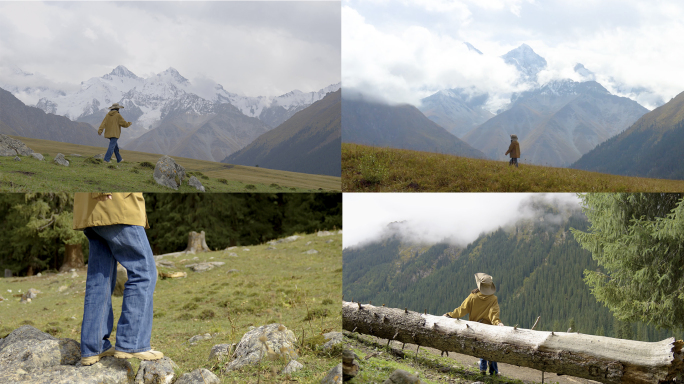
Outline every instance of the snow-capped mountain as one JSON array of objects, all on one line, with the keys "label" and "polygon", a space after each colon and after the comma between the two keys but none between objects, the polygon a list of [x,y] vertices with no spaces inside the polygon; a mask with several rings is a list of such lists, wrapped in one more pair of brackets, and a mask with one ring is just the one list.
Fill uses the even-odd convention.
[{"label": "snow-capped mountain", "polygon": [[485,108],[488,97],[487,93],[479,93],[474,90],[470,92],[462,88],[452,89],[442,90],[428,97],[422,99],[419,110],[425,114],[428,118],[444,128],[451,133],[460,138],[472,129],[490,119],[495,115]]},{"label": "snow-capped mountain", "polygon": [[521,80],[524,82],[537,82],[537,74],[547,66],[547,63],[545,59],[534,52],[532,48],[526,44],[523,44],[518,47],[501,56],[507,64],[515,66],[517,70],[521,73]]}]

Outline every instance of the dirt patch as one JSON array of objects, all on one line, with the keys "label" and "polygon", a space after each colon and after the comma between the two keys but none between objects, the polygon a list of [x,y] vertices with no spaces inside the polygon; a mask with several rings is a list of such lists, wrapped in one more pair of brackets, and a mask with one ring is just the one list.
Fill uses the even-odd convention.
[{"label": "dirt patch", "polygon": [[32,176],[36,174],[34,172],[24,171],[12,171],[12,173],[18,173],[23,174],[28,176]]}]

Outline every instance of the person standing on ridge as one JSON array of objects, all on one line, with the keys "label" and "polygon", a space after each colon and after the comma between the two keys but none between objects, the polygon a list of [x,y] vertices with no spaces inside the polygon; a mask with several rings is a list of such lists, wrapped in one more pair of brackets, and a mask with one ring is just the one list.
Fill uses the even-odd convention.
[{"label": "person standing on ridge", "polygon": [[518,167],[518,159],[520,156],[520,144],[519,146],[517,135],[511,135],[511,143],[505,155],[508,155],[510,152],[510,157],[509,166],[515,164],[516,168]]},{"label": "person standing on ridge", "polygon": [[125,107],[115,103],[109,108],[110,112],[105,117],[98,130],[98,135],[101,135],[104,130],[104,137],[109,139],[110,141],[109,145],[104,158],[105,163],[109,163],[113,153],[116,156],[118,164],[119,163],[124,161],[119,152],[118,140],[120,137],[121,131],[121,127],[126,128],[133,124],[130,122],[126,122],[123,117],[119,113],[119,109]]},{"label": "person standing on ridge", "polygon": [[[145,207],[145,201],[142,193],[74,193],[73,230],[82,230],[89,241],[89,249],[83,318],[81,328],[81,364],[86,366],[97,363],[102,357],[111,356],[118,358],[137,358],[143,360],[160,360],[164,353],[150,349],[153,317],[153,296],[157,278],[157,271],[152,251],[144,229],[149,227]],[[117,281],[117,261],[126,269],[128,278],[124,289],[121,313],[116,330],[116,347],[113,347],[109,339],[113,330],[114,317],[111,297]]]},{"label": "person standing on ridge", "polygon": [[[479,322],[484,324],[504,326],[499,317],[500,311],[497,298],[494,294],[496,291],[492,276],[482,273],[476,273],[475,278],[477,286],[458,308],[451,312],[446,313],[442,316],[453,318],[460,318],[469,315],[469,321]],[[487,365],[491,376],[499,375],[497,362],[480,359],[479,366],[481,374],[485,375],[487,370]]]}]

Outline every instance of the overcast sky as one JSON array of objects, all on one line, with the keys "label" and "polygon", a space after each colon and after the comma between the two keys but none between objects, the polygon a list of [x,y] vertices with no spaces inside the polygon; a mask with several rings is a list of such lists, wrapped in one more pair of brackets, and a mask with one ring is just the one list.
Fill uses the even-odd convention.
[{"label": "overcast sky", "polygon": [[450,238],[464,245],[473,241],[482,233],[490,232],[524,217],[528,212],[519,209],[520,203],[533,197],[538,198],[542,196],[546,199],[553,199],[579,207],[580,201],[575,194],[481,193],[344,193],[343,198],[343,247],[345,248],[378,239],[389,223],[400,221],[405,221],[416,236],[426,241],[435,242]]},{"label": "overcast sky", "polygon": [[[644,87],[653,91],[654,97],[641,100],[643,105],[658,96],[666,102],[684,90],[684,78],[681,74],[681,64],[684,60],[684,45],[680,42],[684,33],[684,3],[679,1],[609,0],[385,0],[342,0],[342,78],[346,89],[357,89],[392,102],[406,102],[417,105],[419,99],[445,88],[474,86],[488,92],[511,92],[517,90],[513,84],[516,74],[498,57],[525,42],[548,61],[548,70],[540,74],[540,80],[576,77],[572,69],[577,62],[596,73],[599,82],[610,90],[609,81],[629,87]],[[480,55],[467,49],[463,42],[469,42],[485,55]]]},{"label": "overcast sky", "polygon": [[340,82],[341,18],[339,1],[259,2],[125,2],[0,2],[0,72],[4,77],[0,82],[11,83],[7,69],[14,66],[35,75],[41,82],[77,88],[81,81],[107,74],[118,65],[123,65],[140,77],[146,77],[173,67],[190,80],[211,79],[223,85],[226,90],[248,96],[276,96],[297,89],[306,92],[318,90],[328,85]]}]

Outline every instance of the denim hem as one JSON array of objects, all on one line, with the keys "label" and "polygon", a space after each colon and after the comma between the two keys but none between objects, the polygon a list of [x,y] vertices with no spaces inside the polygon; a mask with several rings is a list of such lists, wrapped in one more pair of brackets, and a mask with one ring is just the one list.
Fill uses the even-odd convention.
[{"label": "denim hem", "polygon": [[150,347],[139,349],[132,350],[128,349],[121,349],[117,347],[116,346],[116,350],[122,352],[130,353],[134,353],[150,351],[151,349],[151,347]]}]

